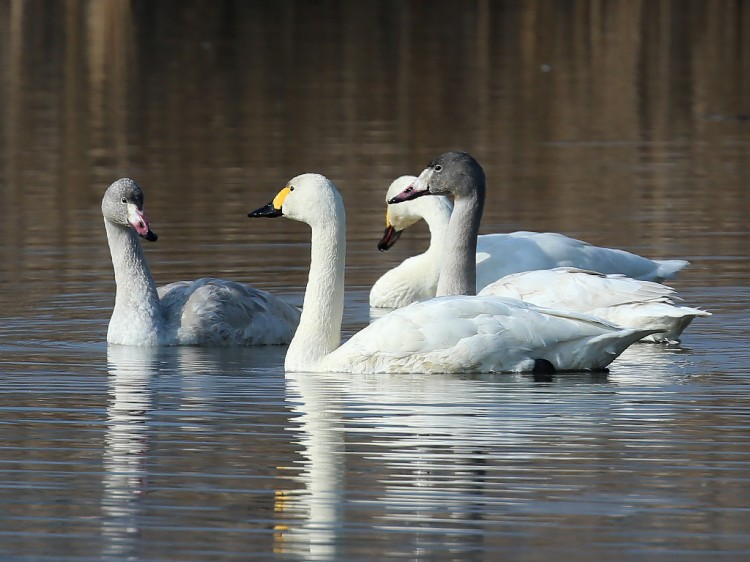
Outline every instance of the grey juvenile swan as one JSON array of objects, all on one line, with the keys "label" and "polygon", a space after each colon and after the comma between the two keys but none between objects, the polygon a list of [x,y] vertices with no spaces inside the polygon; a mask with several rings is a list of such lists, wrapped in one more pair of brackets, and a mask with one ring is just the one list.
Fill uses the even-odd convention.
[{"label": "grey juvenile swan", "polygon": [[140,245],[139,237],[149,241],[156,241],[157,237],[150,227],[143,209],[143,191],[133,179],[124,178],[116,181],[106,190],[102,202],[102,211],[115,275],[116,287],[115,306],[109,323],[107,342],[115,344],[143,346],[203,345],[212,346],[285,344],[291,340],[300,318],[300,310],[266,292],[245,284],[213,278],[175,282],[157,289]]}]

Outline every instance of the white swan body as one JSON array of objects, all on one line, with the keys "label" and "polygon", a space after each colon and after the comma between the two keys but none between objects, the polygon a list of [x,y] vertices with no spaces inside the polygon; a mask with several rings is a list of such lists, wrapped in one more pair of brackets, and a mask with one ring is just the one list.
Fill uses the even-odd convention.
[{"label": "white swan body", "polygon": [[[478,236],[476,256],[476,288],[477,292],[505,275],[519,272],[560,267],[574,267],[607,274],[619,273],[638,280],[661,281],[672,277],[689,263],[683,260],[651,260],[626,251],[595,246],[561,234],[519,231],[506,234],[488,234]],[[440,257],[453,206],[447,196],[432,196],[388,205],[385,234],[379,245],[380,250],[389,248],[403,229],[424,218],[430,228],[431,240],[428,250],[422,254],[409,258],[377,280],[370,292],[370,305],[374,307],[395,308],[436,295],[440,271]],[[402,176],[392,183],[386,196],[387,201],[412,184],[416,176]]]},{"label": "white swan body", "polygon": [[683,330],[697,317],[711,316],[709,312],[675,304],[676,295],[673,288],[657,283],[631,279],[622,275],[606,275],[574,268],[554,268],[556,269],[524,272],[508,275],[485,287],[479,294],[486,296],[492,295],[521,300],[540,306],[585,313],[602,318],[614,324],[630,328],[657,329],[663,332],[649,335],[642,341],[677,343]]},{"label": "white swan body", "polygon": [[157,238],[150,227],[143,211],[143,195],[139,186],[132,180],[125,178],[114,182],[107,190],[102,201],[102,209],[117,285],[114,310],[108,327],[107,342],[115,344],[142,346],[197,345],[209,346],[281,344],[290,342],[300,318],[300,310],[268,293],[240,283],[210,278],[173,283],[157,289],[144,256],[138,237],[153,241]]},{"label": "white swan body", "polygon": [[413,304],[379,318],[339,347],[344,297],[345,213],[341,197],[332,182],[320,174],[305,174],[291,179],[271,203],[250,213],[251,217],[275,217],[283,215],[310,225],[312,232],[310,273],[300,323],[285,358],[286,371],[380,373],[416,372],[423,373],[455,373],[525,371],[551,366],[558,370],[601,370],[627,347],[652,331],[624,329],[585,315],[540,309],[527,303],[496,297],[451,296]]}]

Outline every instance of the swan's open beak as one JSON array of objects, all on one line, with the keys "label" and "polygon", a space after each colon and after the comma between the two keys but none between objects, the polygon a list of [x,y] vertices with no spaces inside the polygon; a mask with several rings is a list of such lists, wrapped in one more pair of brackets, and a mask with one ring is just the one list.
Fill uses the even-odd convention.
[{"label": "swan's open beak", "polygon": [[253,218],[263,217],[270,218],[274,218],[278,217],[283,216],[282,209],[280,208],[276,208],[273,201],[266,205],[248,213],[248,217]]},{"label": "swan's open beak", "polygon": [[422,196],[431,194],[429,187],[429,178],[432,172],[431,168],[426,168],[416,180],[400,193],[386,202],[389,204],[398,203],[411,200]]},{"label": "swan's open beak", "polygon": [[129,205],[128,222],[141,238],[152,242],[157,240],[158,236],[152,231],[150,227],[144,211],[132,204]]},{"label": "swan's open beak", "polygon": [[392,225],[388,225],[385,230],[383,236],[379,242],[377,246],[379,251],[386,251],[390,249],[396,242],[400,236],[403,231],[396,230]]}]

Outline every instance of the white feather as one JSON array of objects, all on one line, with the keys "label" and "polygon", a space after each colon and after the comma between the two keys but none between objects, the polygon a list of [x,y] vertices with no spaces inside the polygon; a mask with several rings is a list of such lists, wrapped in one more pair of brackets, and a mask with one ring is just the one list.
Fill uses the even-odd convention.
[{"label": "white feather", "polygon": [[675,304],[677,297],[673,288],[657,283],[631,279],[622,275],[606,275],[574,268],[557,268],[550,270],[538,270],[508,275],[485,287],[479,294],[487,296],[491,295],[522,300],[539,306],[587,313],[624,327],[661,329],[664,333],[652,334],[643,340],[654,342],[678,342],[681,334],[694,318],[710,316],[710,312]]}]

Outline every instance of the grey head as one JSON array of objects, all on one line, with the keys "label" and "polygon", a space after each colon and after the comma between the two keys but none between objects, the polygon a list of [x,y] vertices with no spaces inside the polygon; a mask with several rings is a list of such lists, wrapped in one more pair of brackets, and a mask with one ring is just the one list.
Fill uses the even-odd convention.
[{"label": "grey head", "polygon": [[105,220],[118,225],[132,228],[140,237],[150,241],[156,241],[158,237],[150,227],[143,208],[144,198],[141,188],[133,179],[123,178],[112,183],[106,191],[102,200],[102,210]]},{"label": "grey head", "polygon": [[387,203],[396,203],[406,201],[426,195],[444,195],[451,196],[456,200],[467,198],[474,198],[484,201],[486,179],[482,167],[471,155],[465,152],[448,152],[435,157],[421,173],[416,181],[399,194],[390,199]]}]

